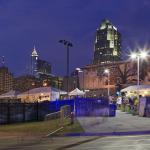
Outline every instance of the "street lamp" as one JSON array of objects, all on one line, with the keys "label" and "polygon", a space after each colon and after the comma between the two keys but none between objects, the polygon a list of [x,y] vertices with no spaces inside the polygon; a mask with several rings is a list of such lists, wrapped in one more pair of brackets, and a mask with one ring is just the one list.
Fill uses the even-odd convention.
[{"label": "street lamp", "polygon": [[67,49],[67,68],[66,72],[67,78],[67,95],[69,92],[69,48],[74,46],[73,45],[71,42],[64,40],[59,40],[59,43],[62,43]]},{"label": "street lamp", "polygon": [[131,53],[130,57],[132,57],[130,58],[134,60],[137,59],[137,84],[139,87],[140,83],[140,70],[139,66],[140,68],[139,62],[140,64],[140,59],[146,59],[146,58],[148,55],[149,54],[145,51],[141,51],[139,52],[135,52]]},{"label": "street lamp", "polygon": [[107,74],[108,79],[107,92],[109,98],[110,92],[110,87],[109,89],[110,81],[110,70],[109,69],[105,69],[104,72],[106,74]]}]

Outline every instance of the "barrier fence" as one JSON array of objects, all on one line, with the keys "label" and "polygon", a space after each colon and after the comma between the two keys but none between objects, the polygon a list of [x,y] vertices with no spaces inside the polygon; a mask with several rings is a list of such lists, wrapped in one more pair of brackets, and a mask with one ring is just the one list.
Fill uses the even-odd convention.
[{"label": "barrier fence", "polygon": [[79,98],[68,100],[58,100],[49,102],[49,101],[42,102],[28,103],[13,102],[10,100],[9,100],[6,102],[0,102],[0,124],[7,124],[11,123],[20,122],[35,121],[44,120],[45,116],[52,113],[59,112],[63,106],[70,106],[70,110],[71,112],[75,112],[75,116],[77,117],[88,116],[115,116],[115,109],[116,111],[115,105],[109,105],[108,100],[107,98],[101,97],[103,98],[95,99]]}]

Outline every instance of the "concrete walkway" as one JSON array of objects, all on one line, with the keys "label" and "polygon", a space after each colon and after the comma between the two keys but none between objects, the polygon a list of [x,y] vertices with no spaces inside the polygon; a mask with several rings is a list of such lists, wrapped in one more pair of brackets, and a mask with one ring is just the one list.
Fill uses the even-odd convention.
[{"label": "concrete walkway", "polygon": [[113,137],[104,137],[100,139],[94,140],[90,142],[81,144],[73,147],[69,148],[69,150],[149,150],[150,148],[150,136],[141,135],[139,136],[129,136]]},{"label": "concrete walkway", "polygon": [[69,149],[73,147],[80,146],[80,145],[88,143],[94,141],[98,139],[101,139],[101,137],[85,137],[81,136],[83,137],[58,137],[40,138],[40,139],[32,137],[25,137],[21,139],[15,139],[17,138],[11,139],[13,138],[4,139],[0,139],[0,150],[64,150]]},{"label": "concrete walkway", "polygon": [[150,131],[150,118],[136,116],[132,116],[132,115],[125,112],[117,111],[116,117],[82,117],[78,118],[79,121],[83,128],[84,128],[85,132],[90,133],[103,133],[118,132],[122,132],[139,131]]},{"label": "concrete walkway", "polygon": [[[0,140],[0,150],[129,150],[149,150],[150,148],[150,135],[137,135],[135,136],[118,136],[98,137],[73,137],[64,137],[56,138],[58,137],[52,138],[48,138],[35,141],[27,142],[23,141],[16,144],[11,143],[11,145],[9,144],[10,145],[5,144],[5,147]],[[1,147],[1,144],[2,145],[4,146]]]}]

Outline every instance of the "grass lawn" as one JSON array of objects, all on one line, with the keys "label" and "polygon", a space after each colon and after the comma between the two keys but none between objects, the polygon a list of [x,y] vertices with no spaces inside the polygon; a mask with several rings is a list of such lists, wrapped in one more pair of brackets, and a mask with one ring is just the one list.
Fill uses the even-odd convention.
[{"label": "grass lawn", "polygon": [[[52,132],[57,129],[61,127],[59,119],[53,119],[55,120],[46,121],[36,122],[22,123],[6,125],[0,125],[0,137],[7,135],[7,136],[11,135],[12,136],[22,136],[26,135],[31,136],[45,136],[51,132]],[[84,132],[83,128],[82,128],[77,120],[76,119],[73,125],[65,125],[63,129],[62,130],[57,133],[59,134],[72,133],[79,133]],[[66,124],[68,121],[67,119],[64,123]]]},{"label": "grass lawn", "polygon": [[63,127],[65,128],[59,132],[58,131],[58,135],[63,135],[69,133],[83,133],[84,131],[84,130],[78,121],[79,120],[75,120],[74,124],[72,125],[68,125]]}]

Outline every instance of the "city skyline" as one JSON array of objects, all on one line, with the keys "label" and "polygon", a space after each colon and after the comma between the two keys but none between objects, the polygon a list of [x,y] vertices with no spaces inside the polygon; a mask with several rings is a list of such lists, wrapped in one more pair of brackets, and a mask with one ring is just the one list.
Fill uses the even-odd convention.
[{"label": "city skyline", "polygon": [[[53,73],[63,75],[65,75],[66,65],[66,51],[64,47],[57,42],[61,39],[69,40],[73,43],[74,47],[70,51],[70,70],[79,66],[81,67],[92,62],[93,55],[96,30],[99,26],[103,18],[108,18],[119,30],[122,35],[122,44],[123,46],[122,51],[126,51],[131,48],[133,48],[140,45],[142,47],[149,42],[149,30],[150,21],[147,19],[150,12],[150,3],[148,0],[140,1],[141,0],[126,1],[114,0],[110,1],[106,0],[106,1],[97,0],[91,1],[83,1],[75,0],[77,1],[62,0],[61,2],[57,0],[53,1],[44,0],[44,4],[42,0],[37,0],[27,1],[23,0],[5,1],[1,0],[0,3],[1,8],[0,21],[1,22],[0,27],[1,36],[0,39],[0,56],[5,56],[6,65],[12,70],[10,71],[18,75],[27,72],[27,68],[29,64],[26,63],[30,61],[30,54],[32,50],[34,45],[35,45],[38,52],[41,57],[46,60],[52,63]],[[79,61],[75,61],[78,59]]]}]

